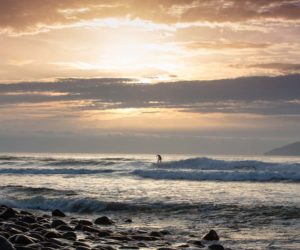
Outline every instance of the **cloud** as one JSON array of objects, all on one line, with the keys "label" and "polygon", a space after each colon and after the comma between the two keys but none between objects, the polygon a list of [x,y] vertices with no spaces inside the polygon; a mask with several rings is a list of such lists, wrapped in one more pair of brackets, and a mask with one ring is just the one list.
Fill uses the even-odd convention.
[{"label": "cloud", "polygon": [[0,28],[17,32],[42,30],[53,26],[68,25],[84,21],[115,17],[128,18],[133,19],[138,18],[158,23],[183,23],[204,21],[211,22],[242,22],[250,20],[271,19],[296,20],[300,20],[300,0],[287,0],[283,1],[273,0],[262,0],[236,1],[226,0],[222,1],[218,0],[169,0],[161,1],[155,0],[151,1],[145,0],[69,0],[62,1],[58,0],[2,0],[0,3]]},{"label": "cloud", "polygon": [[289,75],[278,77],[253,77],[233,79],[209,81],[185,81],[169,83],[148,84],[136,83],[135,79],[121,78],[77,79],[64,79],[54,82],[43,83],[37,82],[33,82],[9,84],[0,84],[0,104],[4,106],[26,103],[42,104],[48,102],[65,102],[80,103],[77,108],[81,110],[98,110],[113,109],[136,108],[154,108],[175,109],[187,112],[212,113],[212,112],[223,113],[248,113],[268,115],[281,114],[300,114],[300,89],[299,87],[300,75]]},{"label": "cloud", "polygon": [[250,67],[259,68],[268,69],[272,69],[277,70],[283,72],[287,72],[300,71],[300,64],[294,63],[264,63],[262,64],[256,64],[250,65]]},{"label": "cloud", "polygon": [[194,50],[197,49],[210,49],[214,50],[225,49],[264,49],[269,47],[272,45],[269,43],[259,43],[240,41],[226,41],[222,40],[220,41],[214,41],[210,42],[196,41],[183,43],[183,44],[186,48]]}]

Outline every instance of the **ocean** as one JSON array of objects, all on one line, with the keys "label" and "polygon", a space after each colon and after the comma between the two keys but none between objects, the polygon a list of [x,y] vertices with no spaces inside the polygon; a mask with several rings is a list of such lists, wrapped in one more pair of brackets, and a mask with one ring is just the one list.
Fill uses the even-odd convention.
[{"label": "ocean", "polygon": [[292,157],[219,156],[163,155],[163,162],[157,166],[155,155],[96,155],[74,154],[2,154],[0,156],[0,204],[18,208],[50,211],[57,208],[73,216],[92,219],[100,215],[108,215],[118,222],[120,226],[128,227],[123,221],[130,217],[134,222],[129,226],[141,228],[162,228],[168,230],[179,236],[173,239],[180,244],[192,235],[200,236],[215,228],[220,236],[223,245],[232,249],[300,249],[300,158]]}]

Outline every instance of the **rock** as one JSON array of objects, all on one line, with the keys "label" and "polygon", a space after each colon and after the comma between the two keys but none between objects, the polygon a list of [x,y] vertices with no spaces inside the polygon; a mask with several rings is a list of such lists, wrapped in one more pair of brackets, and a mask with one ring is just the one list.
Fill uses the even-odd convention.
[{"label": "rock", "polygon": [[118,248],[120,249],[139,249],[139,247],[137,246],[124,245],[120,247]]},{"label": "rock", "polygon": [[86,232],[99,233],[99,229],[94,228],[89,226],[81,225],[80,224],[78,225],[74,228],[74,230],[78,230]]},{"label": "rock", "polygon": [[22,210],[21,209],[20,214],[23,215],[33,216],[33,214],[27,211]]},{"label": "rock", "polygon": [[101,237],[107,237],[111,235],[111,232],[107,231],[99,231],[98,236]]},{"label": "rock", "polygon": [[56,209],[52,211],[52,216],[59,217],[65,217],[66,215],[61,211],[57,209]]},{"label": "rock", "polygon": [[35,243],[33,239],[32,238],[27,236],[23,234],[17,234],[15,235],[14,235],[9,238],[10,242],[15,243],[13,244],[28,245],[34,243]]},{"label": "rock", "polygon": [[67,225],[67,223],[62,220],[56,219],[52,221],[51,226],[53,228],[55,228],[61,225]]},{"label": "rock", "polygon": [[7,207],[9,208],[7,208],[0,214],[0,218],[7,220],[8,219],[12,217],[16,217],[17,213],[14,209]]},{"label": "rock", "polygon": [[76,250],[90,250],[91,248],[90,247],[78,246],[77,245]]},{"label": "rock", "polygon": [[25,216],[19,219],[21,220],[18,220],[26,223],[31,224],[32,224],[36,222],[35,218],[31,216]]},{"label": "rock", "polygon": [[225,250],[225,249],[222,245],[216,244],[209,246],[209,249],[214,250]]},{"label": "rock", "polygon": [[0,236],[0,249],[3,250],[15,250],[14,246],[5,238],[2,236]]},{"label": "rock", "polygon": [[77,239],[77,235],[73,232],[67,232],[63,234],[63,238],[66,239],[74,241]]},{"label": "rock", "polygon": [[160,247],[162,248],[157,248],[157,250],[175,250],[177,249],[165,247]]},{"label": "rock", "polygon": [[115,223],[111,220],[111,219],[106,216],[101,216],[103,217],[100,217],[95,220],[95,224],[102,225],[111,225]]},{"label": "rock", "polygon": [[30,232],[28,235],[33,238],[37,239],[37,241],[44,241],[45,239],[41,234],[33,232]]},{"label": "rock", "polygon": [[164,235],[170,235],[171,233],[167,230],[160,230],[159,232]]},{"label": "rock", "polygon": [[73,228],[69,227],[71,226],[65,225],[61,225],[55,228],[60,231],[73,231]]},{"label": "rock", "polygon": [[87,226],[91,226],[94,224],[90,221],[86,220],[79,220],[78,219],[77,224],[79,224]]},{"label": "rock", "polygon": [[54,230],[47,230],[44,234],[43,236],[49,239],[52,238],[61,238],[62,236],[61,234]]},{"label": "rock", "polygon": [[199,240],[190,240],[187,242],[195,245],[201,248],[205,247],[201,241]]},{"label": "rock", "polygon": [[158,237],[162,237],[163,236],[162,233],[156,231],[152,231],[152,233],[151,231],[149,235],[151,236]]},{"label": "rock", "polygon": [[123,222],[128,223],[133,223],[132,219],[127,219]]},{"label": "rock", "polygon": [[87,244],[79,241],[75,241],[73,244],[73,246],[77,247],[81,246],[82,247],[89,247],[87,248],[91,247]]},{"label": "rock", "polygon": [[215,230],[210,230],[209,233],[204,236],[203,239],[207,241],[218,241],[219,239],[219,237]]},{"label": "rock", "polygon": [[134,235],[131,237],[135,240],[142,241],[154,241],[158,240],[158,238],[151,236],[138,235]]}]

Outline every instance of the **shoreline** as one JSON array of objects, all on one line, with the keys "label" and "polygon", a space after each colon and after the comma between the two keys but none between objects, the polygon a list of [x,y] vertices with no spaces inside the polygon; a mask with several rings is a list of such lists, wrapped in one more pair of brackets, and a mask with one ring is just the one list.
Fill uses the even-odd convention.
[{"label": "shoreline", "polygon": [[118,223],[105,216],[101,216],[92,221],[81,217],[68,216],[56,209],[49,213],[40,211],[12,208],[4,205],[0,205],[0,250],[52,250],[56,249],[85,250],[97,250],[132,249],[153,249],[162,250],[185,249],[203,249],[220,250],[224,249],[231,250],[228,248],[224,248],[219,242],[219,237],[214,230],[207,230],[207,234],[203,236],[190,235],[188,239],[184,242],[177,242],[176,240],[179,236],[167,230],[161,229],[153,231],[134,226],[132,219],[128,219],[124,221],[125,226],[119,227]]}]

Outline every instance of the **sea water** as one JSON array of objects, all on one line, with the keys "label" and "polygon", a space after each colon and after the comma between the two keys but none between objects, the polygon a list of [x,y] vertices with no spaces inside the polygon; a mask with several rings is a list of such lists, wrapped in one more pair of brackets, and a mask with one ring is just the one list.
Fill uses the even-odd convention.
[{"label": "sea water", "polygon": [[124,222],[127,217],[135,221],[129,226],[144,228],[161,228],[166,229],[179,236],[173,240],[181,244],[192,236],[199,237],[211,229],[215,229],[221,237],[223,245],[232,249],[300,249],[300,158],[287,157],[213,156],[163,156],[162,164],[155,164],[156,160],[154,155],[94,155],[72,154],[2,154],[0,156],[0,203],[14,207],[47,211],[57,208],[74,216],[78,216],[92,219],[100,215],[108,215],[117,221],[120,226],[127,226]]}]

